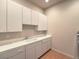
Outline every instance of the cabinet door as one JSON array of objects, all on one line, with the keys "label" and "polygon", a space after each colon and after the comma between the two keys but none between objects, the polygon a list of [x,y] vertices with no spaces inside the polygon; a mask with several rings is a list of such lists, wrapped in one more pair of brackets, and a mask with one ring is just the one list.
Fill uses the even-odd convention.
[{"label": "cabinet door", "polygon": [[37,59],[41,56],[43,55],[42,52],[42,42],[40,41],[36,43],[36,51],[35,49],[36,53],[36,57]]},{"label": "cabinet door", "polygon": [[23,45],[22,47],[18,47],[11,49],[1,52],[0,53],[0,59],[25,59],[25,47]]},{"label": "cabinet door", "polygon": [[47,17],[44,15],[40,13],[39,14],[39,18],[38,29],[40,31],[46,31],[47,29]]},{"label": "cabinet door", "polygon": [[9,58],[6,59],[25,59],[25,53],[23,51],[22,53],[18,53],[18,54]]},{"label": "cabinet door", "polygon": [[42,53],[44,54],[46,52],[50,49],[51,49],[50,45],[51,47],[50,43],[51,45],[50,40],[51,39],[44,39],[42,42]]},{"label": "cabinet door", "polygon": [[52,39],[50,37],[48,40],[48,44],[46,45],[48,45],[48,49],[52,49]]},{"label": "cabinet door", "polygon": [[0,59],[8,59],[2,55],[0,51]]},{"label": "cabinet door", "polygon": [[47,30],[48,28],[48,23],[47,16],[43,15],[43,30]]},{"label": "cabinet door", "polygon": [[32,25],[38,25],[38,18],[39,20],[38,16],[39,18],[39,13],[33,10],[32,11]]},{"label": "cabinet door", "polygon": [[28,7],[23,7],[23,24],[31,25],[32,20],[31,17],[31,9],[27,8]]},{"label": "cabinet door", "polygon": [[36,59],[35,48],[35,44],[33,43],[27,46],[26,47],[26,57],[27,55],[26,59]]},{"label": "cabinet door", "polygon": [[0,0],[0,32],[6,32],[6,0]]},{"label": "cabinet door", "polygon": [[22,31],[22,6],[16,3],[11,0],[8,0],[7,4],[8,4],[7,8],[8,6],[7,11],[7,31],[10,32]]}]

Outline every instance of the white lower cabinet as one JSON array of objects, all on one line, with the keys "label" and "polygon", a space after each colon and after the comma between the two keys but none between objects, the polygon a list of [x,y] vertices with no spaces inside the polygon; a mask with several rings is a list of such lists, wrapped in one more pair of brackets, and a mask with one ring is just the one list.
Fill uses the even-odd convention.
[{"label": "white lower cabinet", "polygon": [[6,58],[2,55],[2,54],[1,52],[0,55],[0,59],[8,59]]},{"label": "white lower cabinet", "polygon": [[36,42],[36,48],[35,46],[36,50],[36,58],[39,58],[42,54],[42,42],[40,41],[38,42]]},{"label": "white lower cabinet", "polygon": [[27,45],[26,48],[26,59],[37,59],[50,49],[51,49],[51,40],[49,39],[45,39],[40,41]]},{"label": "white lower cabinet", "polygon": [[22,53],[18,53],[17,55],[7,58],[8,59],[25,59],[25,53],[23,51]]},{"label": "white lower cabinet", "polygon": [[51,50],[51,43],[50,39],[45,39],[43,40],[42,41],[42,54],[43,54],[49,50],[50,48]]},{"label": "white lower cabinet", "polygon": [[0,59],[25,59],[25,47],[23,46],[24,47],[19,47],[9,50],[5,51],[1,53],[0,54]]},{"label": "white lower cabinet", "polygon": [[32,43],[25,46],[19,47],[9,50],[3,52],[1,53],[0,51],[0,59],[37,59],[46,52],[50,49],[51,49],[51,41],[48,37],[47,39],[45,39]]},{"label": "white lower cabinet", "polygon": [[42,44],[41,43],[43,42],[40,41],[38,42],[36,42],[31,44],[27,46],[26,47],[26,59],[38,59],[42,54]]},{"label": "white lower cabinet", "polygon": [[31,44],[26,46],[26,59],[36,59],[35,48],[35,43],[33,43]]}]

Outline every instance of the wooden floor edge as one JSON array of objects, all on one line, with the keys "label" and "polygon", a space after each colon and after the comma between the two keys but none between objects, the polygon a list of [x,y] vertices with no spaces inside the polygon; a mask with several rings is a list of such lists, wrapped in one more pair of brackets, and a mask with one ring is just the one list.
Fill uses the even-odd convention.
[{"label": "wooden floor edge", "polygon": [[50,51],[53,49],[49,49],[48,51],[43,54],[43,55],[38,58],[39,59],[40,59]]}]

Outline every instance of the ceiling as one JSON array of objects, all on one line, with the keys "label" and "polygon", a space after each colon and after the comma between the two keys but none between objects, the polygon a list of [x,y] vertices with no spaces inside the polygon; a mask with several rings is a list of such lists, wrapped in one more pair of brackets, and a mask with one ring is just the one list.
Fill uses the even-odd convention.
[{"label": "ceiling", "polygon": [[62,0],[48,0],[50,1],[46,3],[45,0],[27,0],[34,4],[44,9],[46,9],[60,2],[60,1],[64,1]]}]

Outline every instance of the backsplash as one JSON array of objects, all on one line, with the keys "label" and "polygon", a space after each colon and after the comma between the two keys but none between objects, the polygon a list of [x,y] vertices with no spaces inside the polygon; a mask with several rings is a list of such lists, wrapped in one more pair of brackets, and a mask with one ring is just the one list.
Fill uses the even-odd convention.
[{"label": "backsplash", "polygon": [[27,25],[23,25],[23,31],[21,32],[10,32],[4,33],[0,33],[0,46],[4,45],[15,42],[22,40],[23,40],[24,37],[29,37],[36,36],[42,34],[46,34],[46,32],[44,31],[40,31],[40,32],[36,30],[37,26]]},{"label": "backsplash", "polygon": [[8,40],[18,38],[25,37],[29,37],[42,34],[46,34],[46,32],[44,31],[40,32],[42,31],[38,31],[36,30],[37,26],[25,25],[23,25],[23,31],[21,32],[10,32],[4,33],[0,33],[0,41]]}]

